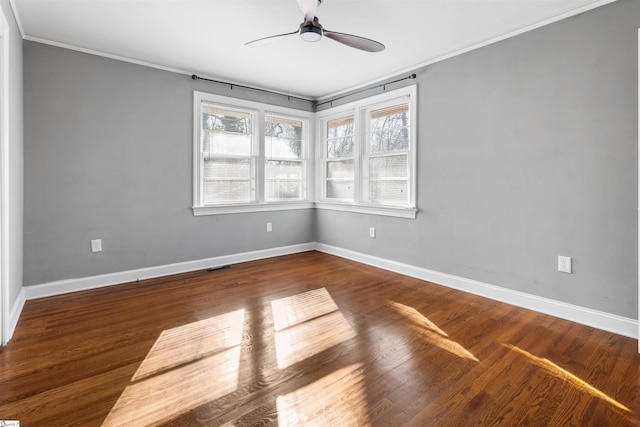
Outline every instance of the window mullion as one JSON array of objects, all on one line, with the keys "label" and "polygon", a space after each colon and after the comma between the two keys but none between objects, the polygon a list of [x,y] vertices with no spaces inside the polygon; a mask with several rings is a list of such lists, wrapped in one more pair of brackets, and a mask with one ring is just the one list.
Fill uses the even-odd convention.
[{"label": "window mullion", "polygon": [[369,175],[367,162],[368,150],[367,151],[369,134],[368,130],[369,122],[366,109],[362,108],[355,112],[354,116],[355,120],[354,130],[355,132],[354,138],[355,142],[355,155],[356,163],[354,167],[355,173],[354,182],[355,190],[354,203],[360,205],[368,199],[363,192],[368,191],[368,180],[365,184],[364,177]]},{"label": "window mullion", "polygon": [[266,147],[265,124],[266,114],[264,110],[260,108],[255,126],[256,136],[256,144],[255,148],[257,153],[256,160],[256,178],[255,182],[256,188],[256,203],[265,203],[265,193],[266,171]]},{"label": "window mullion", "polygon": [[318,200],[325,200],[327,197],[327,178],[328,158],[327,154],[328,150],[327,131],[327,125],[325,120],[322,120],[316,131],[316,135],[319,142],[316,147],[316,158],[320,159],[319,163],[316,167],[316,173],[318,177],[316,187],[316,193]]},{"label": "window mullion", "polygon": [[314,139],[312,136],[315,129],[315,114],[313,118],[307,121],[307,125],[303,134],[303,137],[306,143],[302,147],[303,167],[302,200],[313,200],[315,196],[315,192],[313,187],[314,159],[316,160]]}]

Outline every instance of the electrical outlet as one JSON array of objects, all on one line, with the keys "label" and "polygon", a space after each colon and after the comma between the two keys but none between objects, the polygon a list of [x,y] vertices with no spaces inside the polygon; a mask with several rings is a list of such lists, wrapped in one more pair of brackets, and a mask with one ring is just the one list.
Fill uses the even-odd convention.
[{"label": "electrical outlet", "polygon": [[272,224],[273,223],[269,222],[267,223],[266,224],[266,231],[268,232],[272,232]]},{"label": "electrical outlet", "polygon": [[572,258],[567,256],[558,256],[558,271],[561,272],[568,273],[572,273]]},{"label": "electrical outlet", "polygon": [[94,239],[96,240],[91,240],[91,251],[95,253],[96,252],[101,252],[102,250],[102,243],[101,239]]},{"label": "electrical outlet", "polygon": [[375,238],[376,236],[376,229],[374,227],[370,227],[369,232],[369,237],[371,238]]}]

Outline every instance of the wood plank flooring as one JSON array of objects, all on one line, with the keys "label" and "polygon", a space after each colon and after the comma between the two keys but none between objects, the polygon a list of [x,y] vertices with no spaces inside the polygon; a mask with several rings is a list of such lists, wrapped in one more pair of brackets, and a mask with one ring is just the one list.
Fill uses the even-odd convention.
[{"label": "wood plank flooring", "polygon": [[0,351],[0,419],[21,420],[21,426],[267,426],[640,426],[640,358],[635,340],[316,252],[309,252],[234,265],[214,272],[201,271],[31,301],[27,301],[12,341]]}]

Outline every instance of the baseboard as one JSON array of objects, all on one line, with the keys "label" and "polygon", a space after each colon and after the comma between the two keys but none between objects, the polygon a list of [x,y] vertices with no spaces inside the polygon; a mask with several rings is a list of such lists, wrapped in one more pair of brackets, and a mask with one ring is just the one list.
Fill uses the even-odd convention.
[{"label": "baseboard", "polygon": [[638,338],[638,321],[628,318],[562,302],[525,293],[469,279],[385,259],[316,242],[315,249],[319,251],[398,273],[495,300],[521,307],[593,327],[636,339]]},{"label": "baseboard", "polygon": [[133,270],[89,277],[56,281],[38,285],[24,286],[23,289],[26,293],[26,299],[29,300],[73,292],[126,283],[153,278],[234,264],[313,250],[314,242],[301,244],[228,255],[185,262]]},{"label": "baseboard", "polygon": [[16,300],[10,310],[8,321],[6,328],[3,335],[4,341],[3,345],[10,341],[17,326],[18,322],[26,301],[26,294],[24,288],[22,288]]},{"label": "baseboard", "polygon": [[529,309],[636,339],[638,338],[638,321],[628,318],[562,302],[500,287],[478,281],[431,270],[321,243],[307,243],[297,245],[268,249],[153,267],[83,278],[65,280],[23,287],[23,291],[11,310],[8,337],[12,336],[25,301],[50,296],[164,276],[237,263],[314,250],[337,256],[466,292]]}]

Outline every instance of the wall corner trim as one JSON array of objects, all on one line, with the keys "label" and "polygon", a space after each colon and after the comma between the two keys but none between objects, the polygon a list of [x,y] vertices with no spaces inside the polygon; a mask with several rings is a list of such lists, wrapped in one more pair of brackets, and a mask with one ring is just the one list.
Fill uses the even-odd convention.
[{"label": "wall corner trim", "polygon": [[638,321],[620,316],[525,293],[469,279],[369,255],[321,243],[315,243],[315,250],[387,270],[415,278],[502,302],[517,306],[625,336],[636,339],[638,338]]}]

